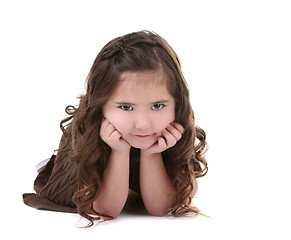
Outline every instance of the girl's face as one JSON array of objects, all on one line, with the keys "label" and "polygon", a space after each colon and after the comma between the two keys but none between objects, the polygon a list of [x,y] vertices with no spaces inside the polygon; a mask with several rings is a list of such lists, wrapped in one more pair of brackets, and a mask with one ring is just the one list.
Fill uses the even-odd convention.
[{"label": "girl's face", "polygon": [[136,148],[144,149],[148,148],[157,142],[157,137],[161,136],[161,132],[167,127],[167,125],[175,120],[175,102],[168,90],[166,80],[162,71],[156,72],[124,72],[121,76],[121,83],[117,88],[103,108],[103,115],[121,134],[123,139],[127,141],[132,146]]}]

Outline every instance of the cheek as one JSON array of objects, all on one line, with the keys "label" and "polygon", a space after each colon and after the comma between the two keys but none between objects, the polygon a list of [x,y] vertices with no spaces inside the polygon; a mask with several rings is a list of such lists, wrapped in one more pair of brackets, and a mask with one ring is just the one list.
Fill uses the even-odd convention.
[{"label": "cheek", "polygon": [[157,124],[156,127],[156,132],[160,134],[161,136],[161,132],[171,123],[175,120],[175,114],[174,112],[172,113],[173,112],[169,113],[163,116],[164,117],[158,117],[160,118],[156,119]]},{"label": "cheek", "polygon": [[105,119],[106,117],[110,123],[122,134],[126,134],[128,132],[129,122],[127,118],[123,116],[122,117],[119,113],[111,112],[112,113],[104,114]]}]

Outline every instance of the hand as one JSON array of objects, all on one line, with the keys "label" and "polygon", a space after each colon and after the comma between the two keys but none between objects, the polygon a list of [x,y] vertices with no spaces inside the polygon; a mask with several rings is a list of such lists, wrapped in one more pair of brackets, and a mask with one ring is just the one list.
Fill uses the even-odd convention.
[{"label": "hand", "polygon": [[121,133],[106,119],[102,122],[99,135],[100,135],[101,139],[111,147],[112,151],[121,152],[129,152],[131,147],[130,144],[123,139]]},{"label": "hand", "polygon": [[156,143],[151,146],[147,149],[142,150],[144,154],[150,155],[151,154],[160,153],[164,151],[169,148],[173,147],[181,138],[183,133],[184,133],[184,128],[181,124],[174,122],[170,124],[162,131],[162,136],[159,136]]}]

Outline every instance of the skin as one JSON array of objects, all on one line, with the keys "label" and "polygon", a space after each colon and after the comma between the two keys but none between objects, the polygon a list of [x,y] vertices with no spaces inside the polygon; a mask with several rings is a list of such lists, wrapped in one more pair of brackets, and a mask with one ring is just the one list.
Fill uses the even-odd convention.
[{"label": "skin", "polygon": [[101,126],[100,132],[100,136],[112,149],[107,168],[104,173],[104,178],[99,192],[93,204],[93,208],[98,212],[117,217],[123,208],[127,199],[129,187],[129,172],[130,162],[129,158],[131,146],[140,149],[140,187],[142,199],[147,210],[151,215],[160,216],[166,214],[168,209],[172,206],[175,196],[174,190],[170,178],[164,165],[161,153],[167,149],[174,146],[182,136],[184,129],[181,125],[175,122],[175,102],[167,88],[166,81],[162,72],[124,72],[121,77],[122,81],[103,108],[104,121]]}]

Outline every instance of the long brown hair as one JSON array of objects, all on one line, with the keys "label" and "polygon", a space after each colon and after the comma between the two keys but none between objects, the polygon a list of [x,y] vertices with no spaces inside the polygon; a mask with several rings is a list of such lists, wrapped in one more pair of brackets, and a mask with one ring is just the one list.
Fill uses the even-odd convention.
[{"label": "long brown hair", "polygon": [[[103,176],[111,150],[99,137],[100,128],[103,118],[102,108],[118,85],[120,81],[120,74],[126,71],[153,71],[162,70],[166,77],[169,91],[175,100],[175,121],[181,124],[185,129],[183,136],[175,146],[163,152],[164,161],[171,166],[173,186],[176,192],[176,200],[168,213],[179,217],[190,213],[197,214],[201,212],[191,205],[191,194],[194,188],[193,177],[199,178],[207,173],[208,167],[204,155],[207,148],[205,132],[195,124],[194,113],[190,104],[188,87],[181,70],[181,66],[178,57],[167,41],[155,33],[147,31],[133,33],[114,39],[104,46],[96,58],[87,77],[87,89],[86,94],[80,97],[79,107],[68,106],[65,111],[71,116],[61,121],[61,128],[67,140],[66,146],[62,147],[60,151],[66,149],[69,143],[73,145],[70,155],[70,160],[76,164],[78,183],[78,189],[73,198],[80,215],[88,219],[92,226],[94,220],[99,218],[91,216],[93,203],[101,184]],[[66,134],[66,128],[62,125],[71,120],[69,123],[72,134]]]}]

